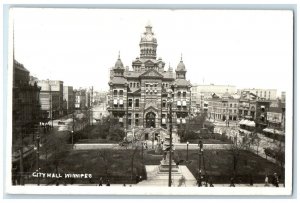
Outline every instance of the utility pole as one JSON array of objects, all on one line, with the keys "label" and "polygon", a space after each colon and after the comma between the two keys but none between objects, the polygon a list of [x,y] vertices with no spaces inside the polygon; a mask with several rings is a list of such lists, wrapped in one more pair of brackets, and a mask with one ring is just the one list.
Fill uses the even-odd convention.
[{"label": "utility pole", "polygon": [[169,93],[168,98],[169,96],[169,112],[170,110],[169,115],[170,127],[169,131],[170,129],[170,143],[169,160],[169,175],[168,186],[171,187],[172,181],[172,106],[174,95],[174,86],[172,85],[170,90]]},{"label": "utility pole", "polygon": [[73,110],[72,117],[73,120],[72,125],[72,146],[73,148],[74,141],[73,140],[75,129],[75,124],[74,119],[75,121],[74,116],[74,112]]},{"label": "utility pole", "polygon": [[19,152],[20,150],[20,185],[24,185],[24,179],[23,175],[24,171],[23,164],[23,132],[21,132],[21,144]]},{"label": "utility pole", "polygon": [[171,187],[172,182],[171,178],[172,174],[172,101],[170,104],[170,117],[169,115],[170,119],[169,117],[170,121],[170,144],[169,159],[169,182],[168,186]]},{"label": "utility pole", "polygon": [[201,140],[200,139],[198,144],[199,148],[199,153],[198,168],[199,172],[198,177],[199,175],[198,179],[199,183],[198,181],[198,187],[201,187],[202,186],[202,182],[201,178],[202,174],[201,167],[201,155],[203,151],[203,144]]},{"label": "utility pole", "polygon": [[39,171],[40,173],[39,163],[39,159],[40,147],[39,149],[40,145],[40,137],[38,133],[37,136],[37,161],[36,159],[37,163],[37,169],[38,175],[37,184],[39,187],[40,183],[40,179],[39,176],[40,178]]},{"label": "utility pole", "polygon": [[50,84],[49,83],[50,91],[50,107],[51,111],[50,109],[51,117],[51,126],[53,129],[53,108],[52,104],[53,106],[52,95],[52,89]]},{"label": "utility pole", "polygon": [[91,123],[93,127],[93,87],[92,85],[91,98],[91,108],[92,110],[91,115],[91,119],[92,123]]}]

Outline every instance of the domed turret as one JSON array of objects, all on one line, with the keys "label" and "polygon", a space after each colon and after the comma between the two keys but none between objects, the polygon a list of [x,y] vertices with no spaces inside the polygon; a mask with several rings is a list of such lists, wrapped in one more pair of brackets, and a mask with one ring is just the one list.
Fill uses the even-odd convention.
[{"label": "domed turret", "polygon": [[123,63],[122,62],[120,58],[120,51],[118,57],[118,58],[115,64],[115,67],[113,68],[118,69],[124,69]]},{"label": "domed turret", "polygon": [[122,78],[125,70],[122,62],[120,58],[120,51],[118,57],[118,58],[116,62],[114,67],[113,68],[113,75],[116,76],[122,76]]},{"label": "domed turret", "polygon": [[185,67],[185,63],[184,65],[182,58],[182,55],[181,54],[181,59],[178,65],[177,66],[176,71],[186,71]]},{"label": "domed turret", "polygon": [[181,54],[181,59],[178,65],[177,66],[176,71],[175,69],[176,73],[176,78],[179,79],[185,79],[186,72],[187,72],[184,64],[182,59],[182,55]]},{"label": "domed turret", "polygon": [[154,34],[152,31],[152,27],[149,22],[148,25],[144,28],[146,28],[146,32],[143,33],[141,38],[140,45],[140,58],[155,59],[156,59],[156,55],[157,41],[155,37],[154,38]]}]

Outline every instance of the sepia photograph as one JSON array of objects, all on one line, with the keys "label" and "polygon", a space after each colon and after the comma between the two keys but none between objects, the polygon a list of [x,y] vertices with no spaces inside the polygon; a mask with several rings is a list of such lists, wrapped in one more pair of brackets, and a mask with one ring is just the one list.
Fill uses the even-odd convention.
[{"label": "sepia photograph", "polygon": [[171,9],[35,8],[9,8],[9,46],[7,98],[6,171],[5,183],[6,191],[11,194],[76,194],[203,195],[291,195],[293,178],[293,121],[294,15],[293,10],[271,10]]}]

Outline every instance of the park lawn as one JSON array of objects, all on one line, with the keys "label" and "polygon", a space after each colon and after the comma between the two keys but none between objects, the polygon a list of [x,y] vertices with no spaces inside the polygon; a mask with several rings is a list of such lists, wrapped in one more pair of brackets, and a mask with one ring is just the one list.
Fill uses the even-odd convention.
[{"label": "park lawn", "polygon": [[[73,150],[67,151],[56,156],[58,161],[58,172],[62,174],[67,173],[73,173],[77,174],[84,173],[92,174],[92,178],[88,179],[78,179],[72,180],[74,184],[97,184],[99,177],[103,177],[104,181],[108,177],[111,183],[125,184],[135,183],[135,178],[137,175],[146,178],[145,165],[158,165],[163,156],[152,151],[144,151],[143,156],[140,148],[136,153],[134,158],[133,177],[133,181],[131,178],[131,159],[133,151],[132,149],[103,149],[101,150]],[[270,175],[275,172],[281,175],[280,167],[250,152],[242,151],[238,162],[237,169],[237,179],[242,183],[249,183],[249,175],[252,174],[254,182],[257,183],[263,182],[266,173]],[[207,175],[213,178],[214,183],[228,183],[233,174],[233,159],[229,150],[206,150],[204,153],[204,160],[206,172]],[[178,162],[182,159],[181,164],[186,165],[195,177],[197,177],[198,171],[198,150],[189,150],[189,162],[185,162],[186,158],[186,150],[175,150],[174,155],[174,161]],[[56,172],[54,161],[55,156],[51,156],[47,167],[44,160],[41,160],[42,172]],[[55,184],[55,180],[41,180],[42,183],[51,184]],[[99,156],[99,151],[101,153],[106,160],[105,160]],[[71,184],[70,180],[67,180],[66,184]],[[63,184],[65,180],[60,180],[60,183]],[[203,168],[202,166],[202,174],[205,174]],[[107,174],[106,171],[106,167],[107,165]]]},{"label": "park lawn", "polygon": [[[282,174],[279,166],[251,152],[247,151],[241,151],[238,159],[237,168],[236,181],[243,183],[250,183],[250,175],[252,175],[254,182],[259,183],[263,183],[265,178],[265,174],[271,175],[276,172],[278,174]],[[212,177],[215,182],[220,183],[227,183],[234,174],[233,163],[233,157],[230,150],[207,150],[203,152],[204,158],[204,163],[205,164],[201,163],[202,167],[202,173]],[[189,162],[185,163],[194,176],[198,178],[199,156],[198,150],[189,150]],[[175,151],[175,160],[186,160],[186,150]],[[205,172],[203,165],[205,165]]]}]

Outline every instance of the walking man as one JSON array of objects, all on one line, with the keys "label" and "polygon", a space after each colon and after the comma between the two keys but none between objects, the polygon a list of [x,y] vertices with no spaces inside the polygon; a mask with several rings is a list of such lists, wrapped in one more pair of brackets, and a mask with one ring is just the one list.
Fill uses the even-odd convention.
[{"label": "walking man", "polygon": [[230,183],[230,187],[235,187],[234,180],[233,176],[232,178],[231,176]]},{"label": "walking man", "polygon": [[265,185],[263,186],[269,186],[268,174],[267,176],[266,174],[265,179]]},{"label": "walking man", "polygon": [[102,177],[100,177],[99,180],[99,186],[102,186],[103,182]]}]

